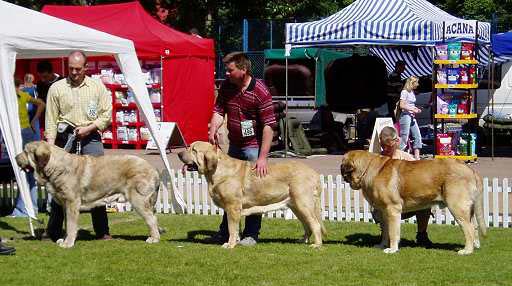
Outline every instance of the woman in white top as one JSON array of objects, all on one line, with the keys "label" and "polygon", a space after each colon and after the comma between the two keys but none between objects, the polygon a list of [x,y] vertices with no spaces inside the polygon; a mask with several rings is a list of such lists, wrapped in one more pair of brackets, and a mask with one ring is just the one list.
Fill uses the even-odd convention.
[{"label": "woman in white top", "polygon": [[401,140],[400,145],[400,149],[403,150],[406,148],[409,136],[411,133],[413,140],[413,145],[412,147],[414,156],[417,161],[420,157],[420,150],[422,146],[421,135],[419,127],[415,117],[415,115],[421,112],[421,109],[415,106],[416,98],[414,91],[419,85],[419,78],[412,76],[407,79],[400,96],[400,102],[401,114],[399,119],[400,129],[400,136]]}]

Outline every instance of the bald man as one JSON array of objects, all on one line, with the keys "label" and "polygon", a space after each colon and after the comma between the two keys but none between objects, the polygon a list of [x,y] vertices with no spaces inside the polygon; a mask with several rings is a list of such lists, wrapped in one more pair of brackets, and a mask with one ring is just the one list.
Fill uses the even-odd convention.
[{"label": "bald man", "polygon": [[[101,82],[86,76],[87,57],[82,51],[73,51],[68,58],[68,77],[55,82],[48,91],[46,115],[46,128],[45,133],[48,143],[62,147],[66,146],[69,152],[84,155],[100,156],[104,154],[104,150],[99,131],[106,129],[111,124],[112,103],[111,94]],[[63,208],[56,201],[52,199],[51,210],[46,235],[54,241],[61,239],[64,233],[62,228],[64,217]],[[97,238],[107,240],[112,238],[109,233],[108,220],[105,206],[100,206],[91,210],[93,226]]]}]

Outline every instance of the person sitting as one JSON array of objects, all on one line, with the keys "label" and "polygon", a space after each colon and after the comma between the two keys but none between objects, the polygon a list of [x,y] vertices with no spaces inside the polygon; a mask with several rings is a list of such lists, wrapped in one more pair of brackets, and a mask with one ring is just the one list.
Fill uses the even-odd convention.
[{"label": "person sitting", "polygon": [[[390,157],[393,159],[413,161],[417,160],[412,155],[399,149],[400,139],[396,130],[392,127],[387,126],[382,129],[379,135],[379,139],[382,150],[381,154]],[[430,208],[417,211],[405,213],[402,214],[402,219],[407,219],[415,215],[417,220],[417,230],[416,241],[419,246],[430,247],[433,245],[428,236],[427,230],[429,219],[431,212]],[[378,210],[374,209],[372,213],[373,217],[376,218],[376,222],[382,217]],[[382,245],[378,246],[382,248]]]},{"label": "person sitting", "polygon": [[310,130],[309,135],[320,139],[320,140],[327,149],[329,154],[334,154],[338,153],[343,150],[347,150],[347,144],[346,139],[343,135],[343,124],[337,124],[331,111],[328,106],[323,105],[319,107],[317,111],[312,118],[310,124]]}]

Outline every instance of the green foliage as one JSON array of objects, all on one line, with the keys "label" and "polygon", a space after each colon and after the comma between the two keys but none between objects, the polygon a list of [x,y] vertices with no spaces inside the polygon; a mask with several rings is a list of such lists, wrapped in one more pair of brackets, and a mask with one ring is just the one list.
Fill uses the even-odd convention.
[{"label": "green foliage", "polygon": [[200,243],[206,236],[200,233],[215,231],[220,223],[220,216],[168,215],[158,215],[159,224],[167,229],[160,243],[151,245],[144,243],[148,230],[140,217],[134,213],[108,214],[114,241],[94,241],[88,233],[92,228],[89,214],[81,215],[81,226],[87,231],[81,231],[75,247],[71,249],[62,249],[50,242],[26,239],[27,219],[0,218],[0,236],[15,239],[9,243],[17,248],[16,256],[0,256],[1,266],[0,285],[216,285],[456,285],[512,285],[510,240],[512,229],[491,229],[488,238],[482,241],[482,248],[469,257],[459,257],[454,250],[462,247],[463,239],[462,233],[457,226],[429,225],[429,234],[435,245],[434,250],[416,247],[414,241],[416,225],[402,224],[402,246],[398,254],[388,255],[371,246],[378,241],[378,226],[370,223],[336,223],[326,222],[328,236],[322,249],[315,250],[297,241],[302,235],[302,226],[298,220],[263,219],[260,244],[250,248],[238,247],[232,250],[223,249],[219,246]]}]

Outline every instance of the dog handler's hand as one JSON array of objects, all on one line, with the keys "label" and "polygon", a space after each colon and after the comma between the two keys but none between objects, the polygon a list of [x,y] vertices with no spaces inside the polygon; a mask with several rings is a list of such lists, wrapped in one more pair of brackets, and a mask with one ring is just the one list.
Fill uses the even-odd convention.
[{"label": "dog handler's hand", "polygon": [[214,134],[209,134],[209,143],[210,143],[215,146],[218,145],[218,136],[216,131]]},{"label": "dog handler's hand", "polygon": [[259,177],[262,178],[267,175],[267,159],[265,158],[258,158],[256,162],[256,164],[254,168],[256,170]]},{"label": "dog handler's hand", "polygon": [[77,138],[82,139],[89,135],[92,131],[90,127],[88,126],[84,126],[86,127],[76,127],[74,131]]}]

